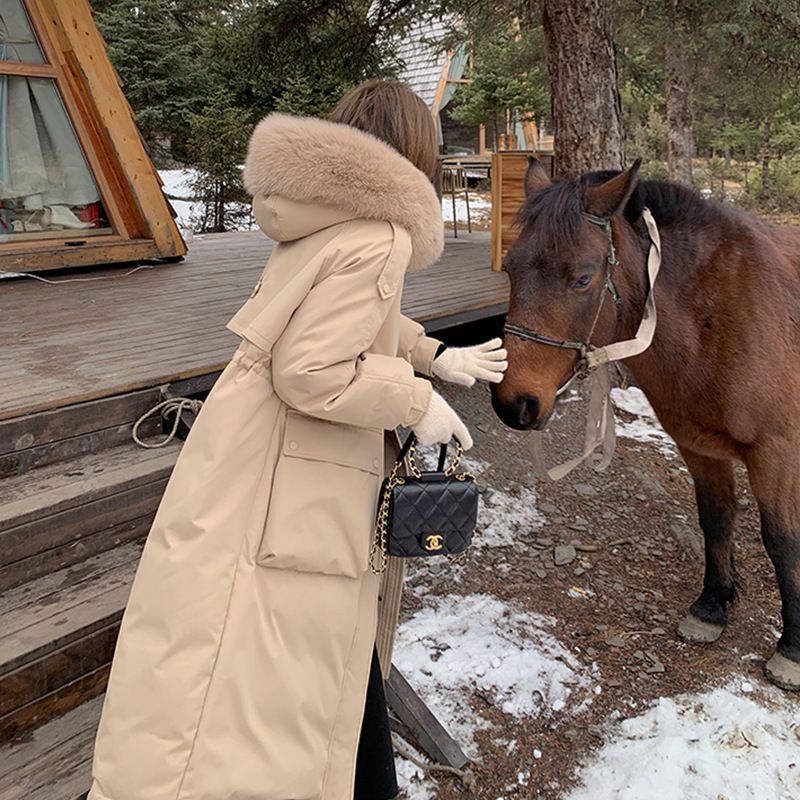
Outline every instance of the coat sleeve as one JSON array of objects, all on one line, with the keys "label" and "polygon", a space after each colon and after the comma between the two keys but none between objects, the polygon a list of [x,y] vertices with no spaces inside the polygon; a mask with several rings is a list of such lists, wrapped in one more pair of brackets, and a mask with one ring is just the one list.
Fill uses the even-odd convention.
[{"label": "coat sleeve", "polygon": [[432,365],[438,348],[442,342],[434,338],[427,336],[422,325],[401,314],[400,323],[400,334],[398,355],[411,363],[416,372],[426,375],[432,375]]},{"label": "coat sleeve", "polygon": [[272,373],[275,392],[289,406],[308,415],[340,423],[387,429],[416,423],[428,407],[432,388],[427,380],[415,377],[412,365],[403,358],[367,352],[395,303],[411,253],[410,241],[406,232],[387,223],[358,221],[349,224],[331,245],[332,252],[317,281],[293,316],[272,350]]}]

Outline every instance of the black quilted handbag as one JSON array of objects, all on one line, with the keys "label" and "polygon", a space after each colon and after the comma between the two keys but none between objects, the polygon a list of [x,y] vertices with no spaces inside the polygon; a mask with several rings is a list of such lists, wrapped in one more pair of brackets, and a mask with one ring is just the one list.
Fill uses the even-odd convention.
[{"label": "black quilted handbag", "polygon": [[[447,467],[447,444],[441,444],[437,471],[421,471],[415,461],[416,436],[412,433],[407,439],[400,452],[391,473],[382,484],[377,517],[375,536],[370,559],[372,571],[376,574],[384,573],[388,556],[409,558],[448,555],[452,560],[467,553],[477,523],[478,503],[478,491],[474,476],[465,471],[457,471],[463,454],[462,446],[456,440],[456,452],[451,464]],[[407,456],[410,475],[403,475],[399,473]]]}]

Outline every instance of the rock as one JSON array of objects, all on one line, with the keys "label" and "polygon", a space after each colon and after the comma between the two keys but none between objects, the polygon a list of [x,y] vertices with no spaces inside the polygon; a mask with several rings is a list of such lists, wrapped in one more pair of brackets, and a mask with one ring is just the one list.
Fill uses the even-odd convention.
[{"label": "rock", "polygon": [[626,640],[622,637],[610,637],[605,642],[607,646],[618,648],[624,648],[627,644]]},{"label": "rock", "polygon": [[577,554],[573,545],[557,545],[554,550],[554,564],[557,566],[564,566],[572,563],[575,559]]},{"label": "rock", "polygon": [[588,526],[582,523],[574,522],[569,525],[568,527],[570,530],[582,532],[586,531]]},{"label": "rock", "polygon": [[578,577],[582,576],[586,571],[583,567],[579,566],[574,569],[574,574],[577,578]]},{"label": "rock", "polygon": [[593,487],[587,484],[578,483],[574,485],[575,492],[580,496],[587,497],[591,497],[597,495],[597,490]]},{"label": "rock", "polygon": [[665,672],[665,666],[659,661],[655,661],[644,671],[648,674],[659,674]]},{"label": "rock", "polygon": [[540,579],[544,580],[547,576],[547,572],[543,569],[542,568],[538,568],[534,570],[535,575]]},{"label": "rock", "polygon": [[613,589],[616,591],[621,593],[625,591],[625,585],[620,582],[615,582],[613,585]]},{"label": "rock", "polygon": [[548,502],[543,503],[539,504],[538,509],[543,513],[555,514],[559,511],[558,507],[553,504]]},{"label": "rock", "polygon": [[666,630],[662,627],[656,627],[651,630],[651,634],[656,635],[664,635],[666,634]]},{"label": "rock", "polygon": [[534,540],[535,544],[542,547],[549,547],[553,545],[553,539],[546,537],[539,537]]},{"label": "rock", "polygon": [[596,657],[598,651],[594,648],[593,647],[589,647],[587,648],[586,648],[585,652],[588,657],[592,658]]}]

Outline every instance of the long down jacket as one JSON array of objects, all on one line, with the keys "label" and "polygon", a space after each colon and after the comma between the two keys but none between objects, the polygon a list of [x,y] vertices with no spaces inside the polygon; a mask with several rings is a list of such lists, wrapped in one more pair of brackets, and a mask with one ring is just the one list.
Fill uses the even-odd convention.
[{"label": "long down jacket", "polygon": [[435,191],[424,175],[389,146],[353,128],[320,120],[271,115],[258,124],[251,141],[244,174],[259,225],[278,243],[252,295],[227,326],[241,337],[241,344],[208,397],[181,452],[150,531],[122,623],[95,748],[90,800],[351,800],[358,740],[376,626],[378,581],[367,567],[378,493],[384,469],[384,430],[415,423],[427,408],[432,385],[414,372],[429,374],[437,343],[399,311],[404,274],[436,261],[442,250],[442,220]]}]

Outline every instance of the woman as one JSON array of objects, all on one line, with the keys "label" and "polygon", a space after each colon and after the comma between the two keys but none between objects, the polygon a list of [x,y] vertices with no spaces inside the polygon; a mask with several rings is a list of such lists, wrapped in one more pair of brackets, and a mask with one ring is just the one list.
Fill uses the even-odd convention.
[{"label": "woman", "polygon": [[[411,91],[395,82],[370,82],[345,97],[328,121],[271,114],[257,126],[251,141],[244,174],[259,225],[278,243],[250,299],[227,325],[243,341],[209,396],[183,448],[148,537],[121,628],[95,748],[91,800],[352,800],[355,784],[362,800],[383,800],[396,792],[382,691],[373,658],[379,585],[367,564],[384,461],[384,432],[402,424],[413,428],[422,443],[445,442],[455,434],[466,448],[472,443],[462,420],[415,370],[468,384],[478,377],[499,380],[506,363],[497,341],[476,348],[447,349],[436,358],[439,343],[399,312],[405,270],[426,267],[439,257],[443,244],[440,205],[431,181],[436,165],[436,136],[429,111]],[[359,750],[362,718],[368,727]]]}]

